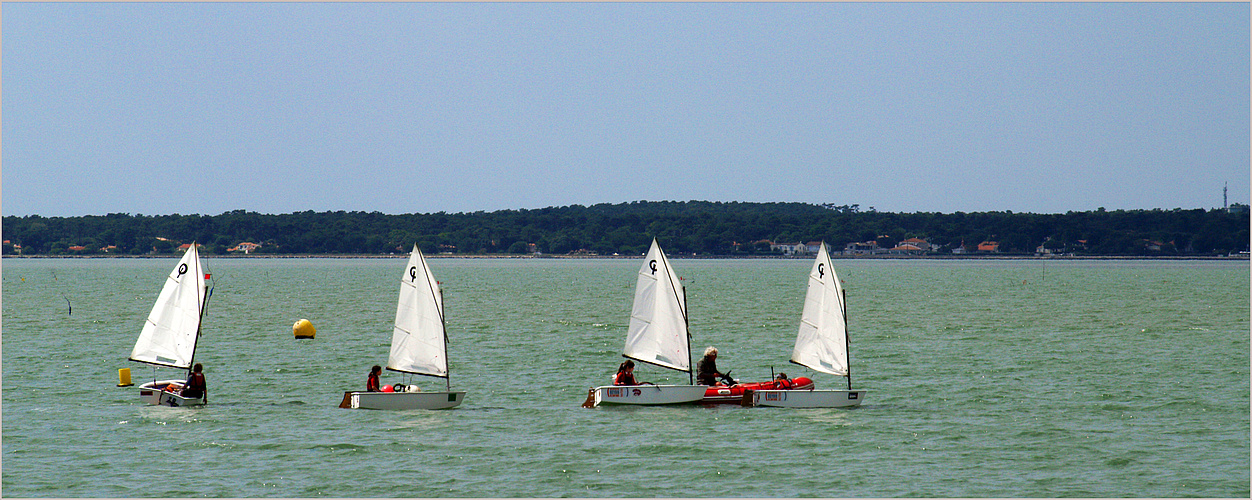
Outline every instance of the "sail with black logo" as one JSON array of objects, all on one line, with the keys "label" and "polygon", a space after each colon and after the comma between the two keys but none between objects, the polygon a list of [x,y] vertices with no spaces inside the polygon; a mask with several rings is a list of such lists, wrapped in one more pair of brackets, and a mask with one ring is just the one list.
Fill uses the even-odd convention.
[{"label": "sail with black logo", "polygon": [[442,292],[430,269],[424,256],[415,245],[401,282],[393,330],[391,348],[386,369],[395,371],[435,377],[448,378],[447,337],[443,314],[444,309]]},{"label": "sail with black logo", "polygon": [[823,242],[809,275],[808,286],[798,333],[791,358],[792,362],[820,372],[838,376],[849,377],[847,324],[843,290]]}]

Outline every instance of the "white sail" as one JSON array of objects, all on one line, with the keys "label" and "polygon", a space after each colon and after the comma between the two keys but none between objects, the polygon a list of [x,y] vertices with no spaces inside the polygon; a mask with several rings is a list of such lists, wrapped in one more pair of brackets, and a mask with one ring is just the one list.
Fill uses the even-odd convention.
[{"label": "white sail", "polygon": [[443,301],[438,284],[431,272],[423,255],[416,244],[402,276],[391,347],[387,368],[395,371],[448,378],[448,371]]},{"label": "white sail", "polygon": [[818,371],[834,375],[849,376],[846,315],[841,285],[833,267],[824,241],[810,273],[801,321],[791,361]]},{"label": "white sail", "polygon": [[626,342],[623,355],[641,361],[681,371],[691,372],[689,337],[685,297],[679,279],[671,268],[665,255],[654,238],[639,273]]},{"label": "white sail", "polygon": [[205,278],[194,242],[168,277],[149,315],[129,358],[134,361],[155,365],[190,369],[198,337],[205,296]]}]

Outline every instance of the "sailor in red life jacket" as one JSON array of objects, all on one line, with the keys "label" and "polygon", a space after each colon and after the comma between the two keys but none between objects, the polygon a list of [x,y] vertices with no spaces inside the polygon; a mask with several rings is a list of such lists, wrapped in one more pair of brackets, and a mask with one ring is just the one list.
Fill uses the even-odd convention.
[{"label": "sailor in red life jacket", "polygon": [[202,372],[202,364],[196,363],[183,388],[180,393],[181,397],[192,398],[203,398],[207,404],[207,383],[205,377]]},{"label": "sailor in red life jacket", "polygon": [[631,385],[641,385],[633,376],[634,363],[630,360],[627,360],[621,364],[614,379],[614,385],[618,386]]},{"label": "sailor in red life jacket", "polygon": [[794,384],[792,380],[784,373],[779,373],[776,378],[774,384],[776,389],[790,389]]},{"label": "sailor in red life jacket", "polygon": [[380,382],[379,378],[381,371],[381,367],[377,365],[374,365],[371,370],[367,378],[367,385],[366,392],[380,392]]}]

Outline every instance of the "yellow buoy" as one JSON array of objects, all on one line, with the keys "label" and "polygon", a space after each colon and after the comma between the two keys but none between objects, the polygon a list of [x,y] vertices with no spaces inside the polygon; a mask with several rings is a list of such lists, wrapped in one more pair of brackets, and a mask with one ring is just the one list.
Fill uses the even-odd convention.
[{"label": "yellow buoy", "polygon": [[308,319],[301,319],[295,323],[292,328],[293,334],[296,339],[311,339],[315,337],[316,333],[316,329]]},{"label": "yellow buoy", "polygon": [[118,370],[119,380],[118,387],[123,387],[132,386],[130,370],[129,368],[123,368]]}]

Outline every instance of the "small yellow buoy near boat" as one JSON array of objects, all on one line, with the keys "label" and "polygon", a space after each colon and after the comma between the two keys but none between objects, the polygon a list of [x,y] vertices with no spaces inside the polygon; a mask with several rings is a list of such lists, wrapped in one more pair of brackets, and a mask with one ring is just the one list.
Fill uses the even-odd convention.
[{"label": "small yellow buoy near boat", "polygon": [[311,339],[315,337],[316,329],[308,319],[300,319],[292,327],[293,334],[296,339]]},{"label": "small yellow buoy near boat", "polygon": [[119,376],[119,380],[118,387],[125,387],[132,386],[130,370],[129,368],[123,368],[118,370]]}]

